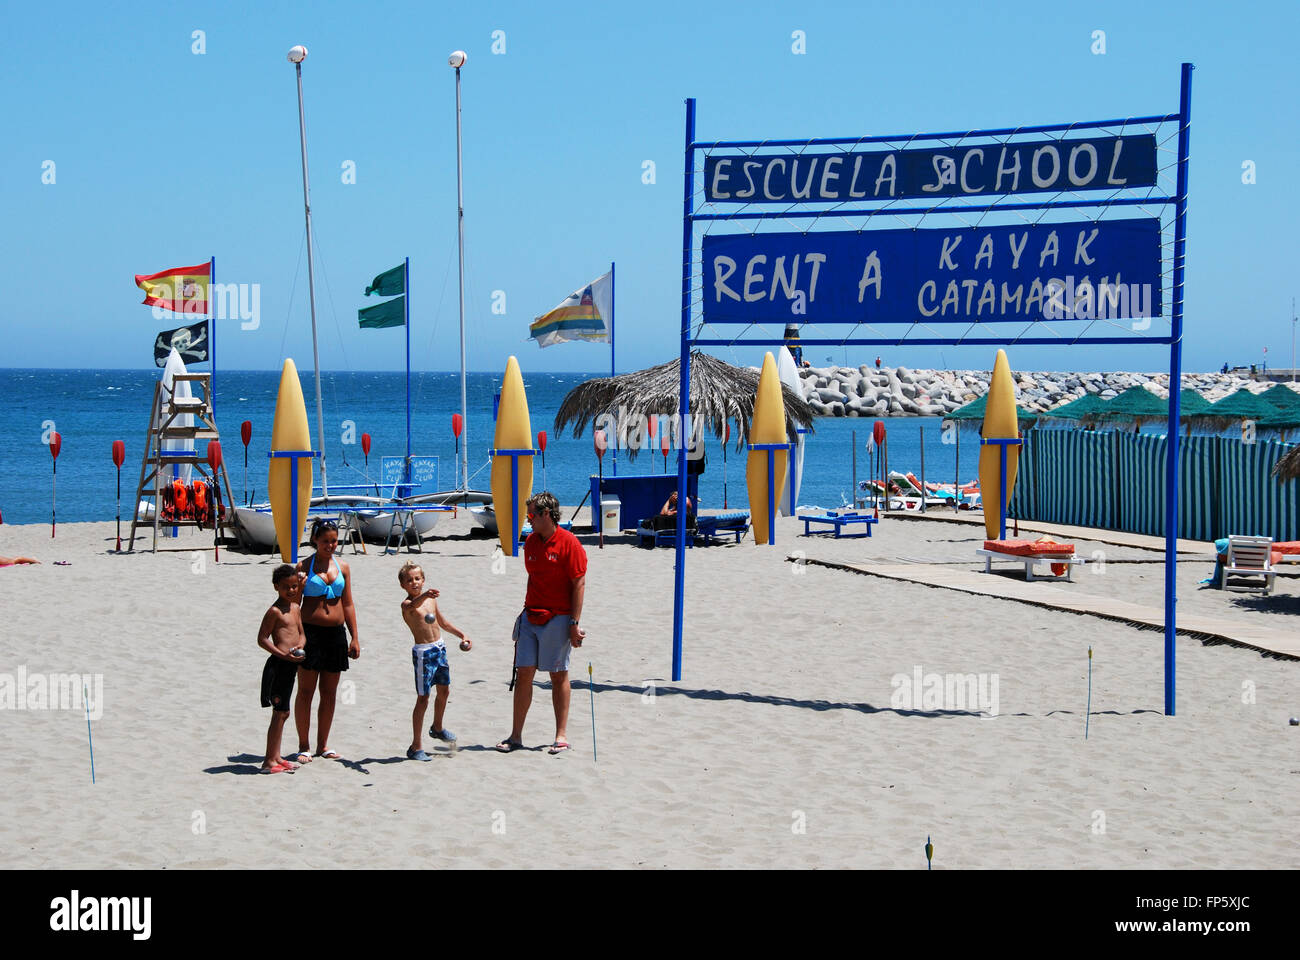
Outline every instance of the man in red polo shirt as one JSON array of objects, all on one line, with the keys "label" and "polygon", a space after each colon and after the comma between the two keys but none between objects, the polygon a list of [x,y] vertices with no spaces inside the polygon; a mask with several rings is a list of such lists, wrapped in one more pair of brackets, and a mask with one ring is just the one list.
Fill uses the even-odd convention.
[{"label": "man in red polo shirt", "polygon": [[510,736],[496,745],[496,749],[506,753],[522,747],[522,730],[532,699],[534,675],[539,668],[549,671],[557,732],[548,752],[554,755],[569,749],[566,730],[570,703],[569,661],[571,648],[581,647],[585,632],[578,624],[583,605],[587,559],[583,546],[572,533],[559,527],[560,511],[557,499],[547,491],[528,499],[528,517],[534,529],[524,544],[525,564],[528,580],[524,609],[515,624],[516,687],[514,691],[512,730]]}]

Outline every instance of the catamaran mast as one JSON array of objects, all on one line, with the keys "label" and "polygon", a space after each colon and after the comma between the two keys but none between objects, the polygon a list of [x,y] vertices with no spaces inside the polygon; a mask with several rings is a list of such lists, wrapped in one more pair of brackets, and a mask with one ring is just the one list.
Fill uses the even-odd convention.
[{"label": "catamaran mast", "polygon": [[304,45],[291,48],[287,59],[295,65],[297,84],[300,132],[307,253],[309,278],[309,296],[312,330],[313,364],[315,376],[315,392],[322,493],[327,498],[328,492],[318,351],[314,292],[314,268],[308,169],[301,73],[301,63],[306,57],[308,52]]},{"label": "catamaran mast", "polygon": [[461,464],[460,489],[468,491],[468,465],[469,459],[466,372],[466,355],[464,307],[464,237],[463,174],[461,138],[461,68],[467,60],[467,53],[458,49],[449,56],[449,64],[455,69],[458,216],[460,353],[462,436],[463,459]]}]

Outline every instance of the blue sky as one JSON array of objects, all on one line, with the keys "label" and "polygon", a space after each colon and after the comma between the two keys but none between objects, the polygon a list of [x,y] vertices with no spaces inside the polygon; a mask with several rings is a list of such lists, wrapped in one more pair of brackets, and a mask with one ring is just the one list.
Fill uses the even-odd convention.
[{"label": "blue sky", "polygon": [[[1298,208],[1296,94],[1294,43],[1300,19],[1295,3],[977,4],[940,1],[917,5],[834,3],[479,4],[417,3],[54,3],[13,5],[0,40],[0,123],[9,135],[0,163],[0,366],[150,367],[153,334],[170,325],[142,306],[131,276],[217,257],[219,280],[261,285],[260,328],[223,325],[218,343],[222,367],[275,369],[286,354],[310,365],[296,93],[286,50],[296,42],[311,49],[304,73],[311,171],[322,367],[342,370],[401,369],[402,331],[360,331],[354,315],[369,277],[411,256],[414,367],[445,370],[457,367],[454,86],[446,54],[463,47],[467,293],[470,369],[497,371],[514,352],[528,370],[606,370],[607,347],[573,343],[540,350],[526,339],[529,320],[618,261],[619,369],[659,363],[678,352],[683,99],[697,97],[700,138],[840,136],[1042,123],[1177,111],[1179,62],[1195,62],[1189,219],[1185,370],[1206,370],[1229,362],[1290,364]],[[1165,369],[1162,347],[1019,348],[1013,366],[1040,369]],[[988,348],[882,350],[889,365],[987,367]],[[758,362],[758,350],[718,350],[733,362]],[[1092,53],[1094,30],[1106,31],[1106,54]],[[505,316],[491,313],[494,290],[505,293]],[[1241,183],[1245,160],[1256,163],[1256,184]],[[796,29],[806,36],[806,54],[791,52]],[[641,182],[646,160],[656,163],[655,184]],[[355,163],[356,183],[341,182],[346,161]],[[194,30],[204,30],[205,53],[194,54]],[[54,184],[41,183],[46,161],[54,161]],[[504,53],[493,53],[494,30],[504,32]],[[877,351],[848,349],[854,364]]]}]

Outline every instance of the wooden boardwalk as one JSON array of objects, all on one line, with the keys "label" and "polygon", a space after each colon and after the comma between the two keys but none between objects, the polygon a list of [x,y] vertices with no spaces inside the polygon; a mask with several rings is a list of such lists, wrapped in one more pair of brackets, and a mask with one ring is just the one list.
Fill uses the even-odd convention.
[{"label": "wooden boardwalk", "polygon": [[[1164,626],[1164,609],[1081,592],[1077,589],[1080,584],[1030,583],[1018,579],[944,565],[861,563],[825,561],[808,558],[807,563],[856,573],[1002,599],[1163,630]],[[1219,617],[1184,614],[1178,617],[1176,632],[1201,638],[1211,638],[1271,655],[1300,660],[1300,637],[1294,633]]]}]

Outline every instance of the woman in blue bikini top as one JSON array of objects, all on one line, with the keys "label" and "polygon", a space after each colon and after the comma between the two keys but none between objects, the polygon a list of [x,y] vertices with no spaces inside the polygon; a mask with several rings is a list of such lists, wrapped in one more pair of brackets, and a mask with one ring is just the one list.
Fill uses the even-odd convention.
[{"label": "woman in blue bikini top", "polygon": [[298,570],[306,575],[301,606],[301,615],[307,640],[305,661],[299,668],[299,680],[294,712],[299,738],[299,762],[311,762],[308,744],[312,701],[318,685],[321,693],[318,721],[318,747],[315,755],[337,760],[338,754],[327,747],[333,717],[336,692],[342,670],[348,669],[347,661],[359,658],[360,648],[349,566],[335,558],[338,545],[337,523],[318,519],[312,526],[311,539],[316,552],[299,563]]}]

